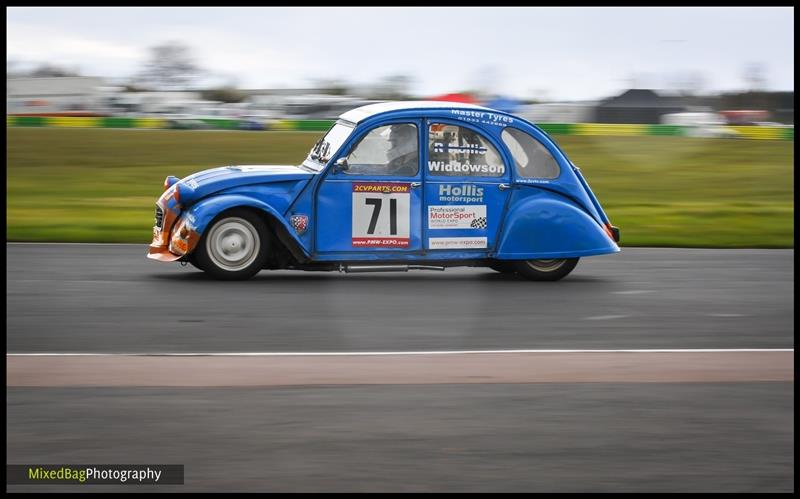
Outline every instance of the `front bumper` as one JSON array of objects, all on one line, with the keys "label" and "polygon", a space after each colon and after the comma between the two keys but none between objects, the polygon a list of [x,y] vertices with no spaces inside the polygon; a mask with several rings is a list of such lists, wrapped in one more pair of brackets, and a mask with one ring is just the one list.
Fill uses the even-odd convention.
[{"label": "front bumper", "polygon": [[175,261],[181,259],[184,255],[177,255],[170,252],[167,248],[155,247],[151,245],[148,250],[147,258],[154,260],[165,262],[170,262]]},{"label": "front bumper", "polygon": [[171,262],[179,260],[193,251],[201,237],[184,217],[179,218],[177,213],[169,209],[165,209],[159,204],[163,212],[161,226],[157,224],[153,227],[153,236],[152,241],[148,248],[147,258],[164,262]]}]

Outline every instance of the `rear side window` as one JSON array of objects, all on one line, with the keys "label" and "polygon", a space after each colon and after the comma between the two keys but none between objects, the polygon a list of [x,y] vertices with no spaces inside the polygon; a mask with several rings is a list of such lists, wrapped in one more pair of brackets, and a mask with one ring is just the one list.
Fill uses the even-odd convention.
[{"label": "rear side window", "polygon": [[515,164],[517,174],[521,177],[528,178],[539,178],[552,179],[559,176],[560,170],[557,162],[543,144],[523,131],[508,127],[502,133],[502,139],[512,154]]}]

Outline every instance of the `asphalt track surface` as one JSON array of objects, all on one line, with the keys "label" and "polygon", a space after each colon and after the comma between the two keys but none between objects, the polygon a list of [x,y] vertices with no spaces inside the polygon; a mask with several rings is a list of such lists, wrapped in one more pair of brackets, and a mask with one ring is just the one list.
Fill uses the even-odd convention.
[{"label": "asphalt track surface", "polygon": [[210,281],[200,270],[147,260],[145,245],[60,245],[8,244],[7,249],[7,348],[9,352],[326,352],[533,349],[744,348],[793,348],[794,250],[623,249],[623,253],[582,259],[570,276],[556,283],[535,283],[480,268],[455,268],[444,271],[412,271],[408,273],[342,274],[335,272],[263,271],[246,283]]},{"label": "asphalt track surface", "polygon": [[[91,486],[90,491],[491,492],[790,492],[794,490],[794,387],[785,352],[780,352],[782,365],[773,381],[706,381],[695,372],[681,382],[667,382],[630,371],[630,379],[609,381],[608,370],[628,368],[613,356],[597,365],[598,381],[567,382],[567,375],[544,382],[492,380],[488,354],[471,355],[488,376],[466,382],[431,381],[394,384],[354,368],[352,384],[273,386],[127,386],[103,377],[124,360],[204,362],[218,357],[60,357],[96,370],[94,387],[68,380],[38,387],[7,380],[7,463],[165,463],[186,465],[185,486]],[[223,283],[207,280],[198,270],[144,260],[144,245],[46,245],[8,244],[7,249],[7,351],[11,353],[348,352],[555,349],[793,349],[793,250],[692,250],[623,248],[622,254],[584,259],[569,277],[558,283],[531,283],[480,268],[401,274],[363,274],[263,272],[247,283]],[[8,491],[79,491],[73,486],[7,486]],[[52,362],[47,357],[7,357],[7,374],[13,374],[16,361]],[[582,377],[593,365],[581,360]],[[90,365],[89,358],[111,364]]]}]

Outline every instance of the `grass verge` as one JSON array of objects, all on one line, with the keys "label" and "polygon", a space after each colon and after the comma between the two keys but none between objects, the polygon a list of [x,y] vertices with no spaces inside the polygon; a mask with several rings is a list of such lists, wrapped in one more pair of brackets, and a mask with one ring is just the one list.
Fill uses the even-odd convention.
[{"label": "grass verge", "polygon": [[[160,194],[164,177],[170,174],[181,177],[201,169],[232,164],[298,164],[321,134],[302,132],[232,132],[90,129],[44,129],[7,127],[7,240],[14,241],[87,242],[149,242],[154,202]],[[621,228],[624,245],[638,246],[787,248],[794,245],[793,205],[794,143],[787,141],[646,137],[553,136],[566,153],[582,170],[613,223]]]}]

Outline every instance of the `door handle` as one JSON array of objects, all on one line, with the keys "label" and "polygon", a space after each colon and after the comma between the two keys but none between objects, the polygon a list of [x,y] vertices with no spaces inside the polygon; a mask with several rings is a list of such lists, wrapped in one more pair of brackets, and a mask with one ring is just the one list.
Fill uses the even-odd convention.
[{"label": "door handle", "polygon": [[502,183],[498,185],[498,188],[502,191],[510,188],[512,187],[508,184],[504,184]]},{"label": "door handle", "polygon": [[410,186],[412,187],[410,188],[416,188],[422,185],[422,183],[420,182],[411,182]]}]

